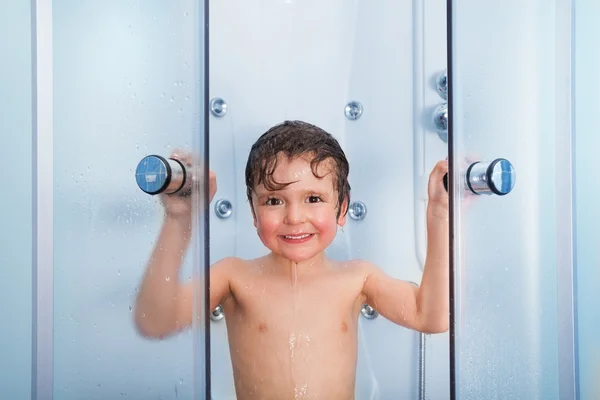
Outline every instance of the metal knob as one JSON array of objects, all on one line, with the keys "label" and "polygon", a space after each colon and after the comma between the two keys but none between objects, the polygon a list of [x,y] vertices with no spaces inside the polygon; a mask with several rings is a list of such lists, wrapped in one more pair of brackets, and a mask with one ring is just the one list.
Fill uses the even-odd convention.
[{"label": "metal knob", "polygon": [[228,108],[228,106],[225,100],[221,98],[217,97],[210,100],[210,111],[213,116],[218,117],[223,117],[227,114]]},{"label": "metal knob", "polygon": [[348,209],[348,213],[351,218],[355,220],[360,221],[364,219],[366,217],[367,211],[366,205],[364,203],[360,201],[356,201],[356,202],[351,203]]},{"label": "metal knob", "polygon": [[143,158],[137,165],[135,175],[137,183],[140,189],[146,193],[153,195],[161,193],[172,194],[180,191],[183,193],[190,189],[192,178],[189,176],[185,166],[177,160],[171,158],[167,159],[157,155],[150,155]]},{"label": "metal knob", "polygon": [[447,103],[442,103],[435,108],[433,115],[433,122],[438,135],[444,142],[448,142],[448,107]]},{"label": "metal knob", "polygon": [[436,79],[436,88],[439,95],[445,100],[447,100],[448,84],[447,74],[447,70],[445,70],[441,73],[440,73]]},{"label": "metal knob", "polygon": [[361,314],[362,314],[364,318],[371,320],[376,318],[380,315],[379,314],[376,310],[369,305],[367,304],[363,304],[361,308]]},{"label": "metal knob", "polygon": [[218,217],[223,219],[231,216],[233,207],[231,203],[231,202],[226,199],[219,199],[215,204],[215,212]]},{"label": "metal knob", "polygon": [[210,319],[213,321],[219,321],[224,318],[224,311],[222,305],[219,304],[211,313],[210,315]]},{"label": "metal knob", "polygon": [[489,162],[478,162],[474,163],[467,169],[466,178],[466,182],[469,189],[476,194],[495,194],[501,196],[505,195],[511,192],[515,185],[516,181],[516,172],[513,166],[507,159],[500,158]]}]

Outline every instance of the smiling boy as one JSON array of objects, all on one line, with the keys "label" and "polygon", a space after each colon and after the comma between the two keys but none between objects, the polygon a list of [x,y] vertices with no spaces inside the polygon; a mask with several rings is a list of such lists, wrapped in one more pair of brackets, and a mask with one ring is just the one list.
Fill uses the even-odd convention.
[{"label": "smiling boy", "polygon": [[[428,333],[445,332],[448,327],[449,295],[449,276],[448,197],[442,179],[447,170],[447,162],[440,161],[431,172],[428,190],[427,225],[428,243],[425,267],[420,287],[388,276],[371,263],[361,260],[339,262],[328,259],[324,252],[335,238],[338,226],[345,225],[350,193],[348,161],[337,141],[322,129],[302,121],[286,121],[263,134],[252,147],[246,167],[247,194],[258,236],[270,252],[261,258],[248,260],[232,257],[217,261],[210,269],[210,310],[220,304],[224,307],[237,399],[354,399],[357,355],[358,318],[362,304],[369,304],[388,320],[410,329]],[[190,239],[191,209],[190,197],[172,195],[163,197],[166,213],[164,224],[141,286],[136,306],[136,325],[142,334],[149,337],[164,337],[191,325],[193,311],[191,283],[182,283],[177,279],[182,258]],[[214,197],[217,181],[211,172],[210,199]],[[397,254],[397,263],[404,263],[402,255]]]}]

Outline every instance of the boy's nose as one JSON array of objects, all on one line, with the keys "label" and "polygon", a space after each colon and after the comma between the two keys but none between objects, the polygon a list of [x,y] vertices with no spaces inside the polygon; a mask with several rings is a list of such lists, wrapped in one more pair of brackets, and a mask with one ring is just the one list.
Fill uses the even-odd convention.
[{"label": "boy's nose", "polygon": [[294,204],[289,204],[286,209],[286,213],[284,221],[285,223],[290,225],[297,224],[304,222],[305,216],[304,208],[300,205]]}]

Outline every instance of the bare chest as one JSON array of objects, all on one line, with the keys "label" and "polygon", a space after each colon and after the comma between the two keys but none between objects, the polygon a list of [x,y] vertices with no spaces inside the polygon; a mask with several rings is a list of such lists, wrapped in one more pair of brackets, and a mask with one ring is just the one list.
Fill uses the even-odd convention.
[{"label": "bare chest", "polygon": [[348,274],[332,274],[319,278],[300,279],[296,282],[270,276],[254,276],[242,277],[232,282],[233,300],[225,307],[229,315],[229,322],[235,324],[240,329],[268,336],[273,339],[302,342],[317,341],[321,338],[351,334],[356,328],[358,315],[361,303],[362,279]]}]

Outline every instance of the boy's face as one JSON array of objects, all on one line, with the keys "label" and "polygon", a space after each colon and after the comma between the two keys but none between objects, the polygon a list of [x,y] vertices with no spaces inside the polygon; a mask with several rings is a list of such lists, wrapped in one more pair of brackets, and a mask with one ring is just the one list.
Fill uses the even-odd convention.
[{"label": "boy's face", "polygon": [[252,195],[252,206],[255,226],[263,244],[273,252],[295,262],[299,262],[309,260],[324,251],[334,239],[337,231],[337,225],[343,226],[346,220],[345,213],[346,201],[343,203],[339,219],[337,216],[337,206],[338,194],[334,189],[333,164],[328,161],[322,162],[316,172],[322,179],[317,178],[311,170],[310,157],[299,157],[291,161],[281,155],[277,161],[277,166],[273,176],[274,181],[280,183],[293,182],[282,190],[268,191],[262,184],[256,187]]}]

